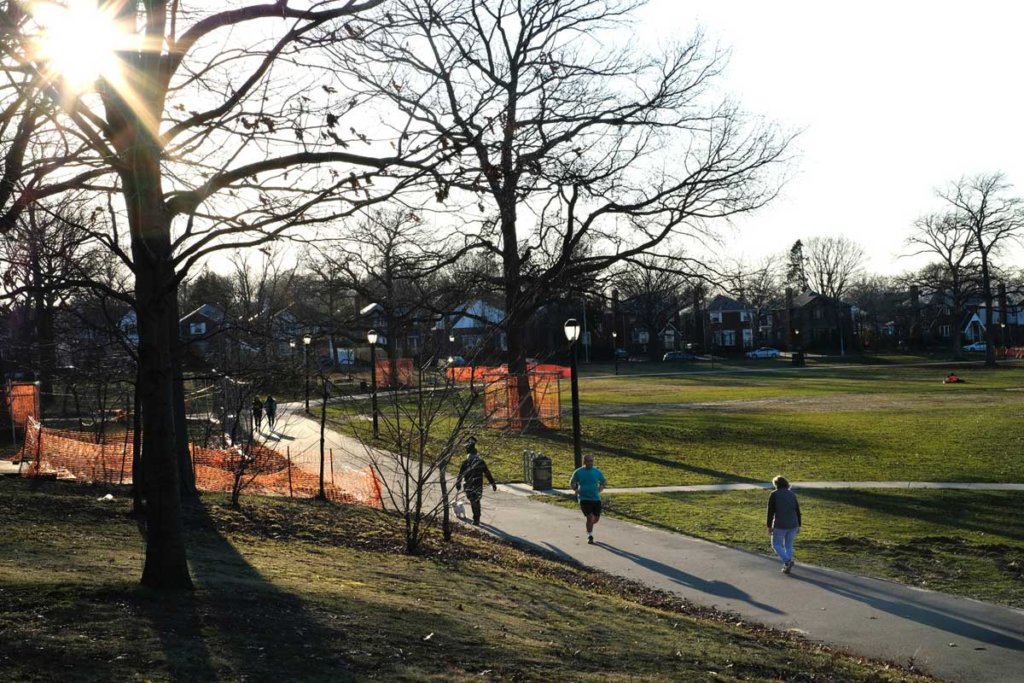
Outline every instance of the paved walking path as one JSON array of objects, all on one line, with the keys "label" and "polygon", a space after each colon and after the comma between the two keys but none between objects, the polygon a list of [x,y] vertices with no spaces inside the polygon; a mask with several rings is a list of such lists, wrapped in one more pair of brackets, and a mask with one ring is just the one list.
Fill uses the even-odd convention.
[{"label": "paved walking path", "polygon": [[[798,563],[791,576],[782,575],[775,559],[605,517],[595,530],[596,545],[587,545],[582,516],[577,511],[527,499],[525,487],[513,485],[484,493],[483,529],[499,537],[671,592],[695,603],[733,612],[741,619],[799,632],[812,639],[865,656],[913,663],[938,676],[951,681],[1019,681],[1024,670],[1024,611],[1003,607]],[[281,405],[277,444],[291,446],[293,461],[315,473],[319,466],[319,424],[304,417],[298,404]],[[335,466],[365,466],[369,453],[354,439],[327,430],[327,448],[334,448]]]}]

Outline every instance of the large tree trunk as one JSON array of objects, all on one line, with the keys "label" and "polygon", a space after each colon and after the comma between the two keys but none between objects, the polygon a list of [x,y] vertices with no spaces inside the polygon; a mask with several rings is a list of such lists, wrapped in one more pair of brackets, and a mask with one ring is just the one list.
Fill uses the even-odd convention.
[{"label": "large tree trunk", "polygon": [[172,407],[173,411],[175,434],[174,448],[178,463],[181,494],[184,499],[194,499],[197,495],[194,469],[190,455],[188,443],[188,430],[184,399],[184,384],[182,367],[183,355],[183,346],[180,340],[179,329],[180,312],[176,294],[173,298],[173,310],[169,322],[171,323],[170,340],[174,375],[173,388],[174,393]]},{"label": "large tree trunk", "polygon": [[990,272],[986,255],[982,252],[982,276],[983,296],[985,304],[985,338],[986,342],[985,361],[985,365],[989,367],[995,367],[996,363],[995,358],[994,340],[995,336],[992,328],[993,324],[993,297]]},{"label": "large tree trunk", "polygon": [[177,337],[176,292],[170,237],[170,217],[163,202],[157,145],[145,133],[137,132],[132,145],[126,148],[127,167],[122,174],[127,213],[131,230],[139,340],[139,390],[143,416],[143,456],[145,508],[147,513],[146,556],[142,579],[143,585],[162,590],[192,588],[187,564],[181,510],[180,475],[175,424],[175,358],[172,335]]}]

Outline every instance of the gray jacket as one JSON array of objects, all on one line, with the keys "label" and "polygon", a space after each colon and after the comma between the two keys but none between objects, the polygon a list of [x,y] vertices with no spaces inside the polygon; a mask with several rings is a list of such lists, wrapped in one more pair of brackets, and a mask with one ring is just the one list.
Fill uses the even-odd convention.
[{"label": "gray jacket", "polygon": [[793,529],[801,526],[801,516],[799,504],[795,495],[790,488],[774,490],[769,496],[767,512],[767,526],[779,529]]}]

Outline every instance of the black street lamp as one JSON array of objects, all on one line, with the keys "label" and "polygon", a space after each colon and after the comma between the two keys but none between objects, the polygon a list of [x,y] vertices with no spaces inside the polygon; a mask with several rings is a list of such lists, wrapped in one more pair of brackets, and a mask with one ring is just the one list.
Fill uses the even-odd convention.
[{"label": "black street lamp", "polygon": [[616,377],[619,373],[619,358],[617,342],[617,336],[618,336],[616,331],[612,331],[613,345],[613,352],[615,373]]},{"label": "black street lamp", "polygon": [[379,434],[377,394],[376,357],[375,348],[378,338],[378,333],[372,329],[367,332],[367,340],[370,346],[371,382],[371,396],[372,428],[373,438],[378,440]]},{"label": "black street lamp", "polygon": [[581,326],[575,319],[569,319],[564,324],[564,331],[570,346],[571,380],[571,389],[573,432],[574,464],[575,469],[582,467],[582,461],[580,435],[579,395],[578,384],[577,361],[577,342],[579,338]]},{"label": "black street lamp", "polygon": [[310,413],[310,406],[309,402],[310,392],[310,378],[308,364],[308,347],[312,340],[310,336],[307,335],[302,338],[303,344],[303,365],[305,376],[305,409],[307,413]]}]

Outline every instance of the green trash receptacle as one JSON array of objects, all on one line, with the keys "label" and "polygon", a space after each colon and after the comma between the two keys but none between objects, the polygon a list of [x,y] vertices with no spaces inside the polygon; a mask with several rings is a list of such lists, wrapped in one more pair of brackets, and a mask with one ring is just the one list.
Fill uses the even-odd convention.
[{"label": "green trash receptacle", "polygon": [[546,490],[552,488],[552,461],[547,457],[543,455],[538,455],[533,458],[532,465],[532,478],[534,490]]}]

